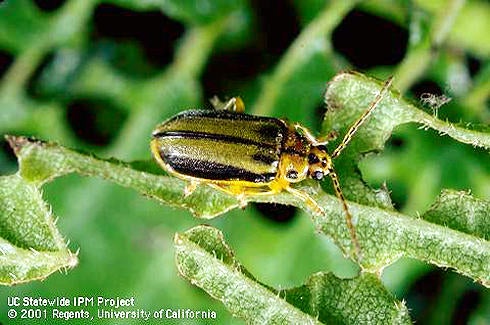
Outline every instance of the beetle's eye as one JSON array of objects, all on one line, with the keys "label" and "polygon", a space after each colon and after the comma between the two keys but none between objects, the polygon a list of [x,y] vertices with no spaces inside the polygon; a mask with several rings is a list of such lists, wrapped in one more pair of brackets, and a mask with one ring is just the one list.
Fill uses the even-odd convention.
[{"label": "beetle's eye", "polygon": [[320,161],[318,157],[315,154],[311,153],[308,156],[308,163],[310,164],[314,164],[319,162]]},{"label": "beetle's eye", "polygon": [[298,172],[294,170],[291,170],[286,173],[286,177],[289,179],[297,179],[298,177]]},{"label": "beetle's eye", "polygon": [[314,179],[317,180],[321,180],[324,176],[323,172],[321,171],[316,171],[310,176]]}]

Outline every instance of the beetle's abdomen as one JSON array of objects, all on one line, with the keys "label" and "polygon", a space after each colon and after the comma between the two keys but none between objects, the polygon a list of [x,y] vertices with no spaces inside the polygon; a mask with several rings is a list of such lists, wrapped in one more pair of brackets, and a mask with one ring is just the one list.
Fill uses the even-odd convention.
[{"label": "beetle's abdomen", "polygon": [[259,183],[270,182],[276,175],[281,152],[283,138],[287,131],[287,126],[282,120],[226,111],[206,110],[192,110],[183,112],[161,124],[153,133],[152,147],[155,148],[153,154],[158,155],[165,165],[164,167],[180,174],[203,179],[216,180],[238,180]]}]

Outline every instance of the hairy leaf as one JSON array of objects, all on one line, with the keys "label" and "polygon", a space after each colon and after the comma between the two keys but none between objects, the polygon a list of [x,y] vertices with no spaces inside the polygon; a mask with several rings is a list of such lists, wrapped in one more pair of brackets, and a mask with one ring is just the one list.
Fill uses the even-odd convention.
[{"label": "hairy leaf", "polygon": [[233,252],[226,243],[220,230],[207,226],[198,226],[176,236],[175,241],[177,266],[180,273],[192,283],[200,287],[213,297],[219,300],[236,316],[242,318],[249,323],[268,323],[272,324],[291,323],[313,324],[319,322],[327,324],[332,323],[356,324],[363,323],[384,323],[411,324],[407,309],[402,302],[396,301],[373,274],[365,274],[353,279],[340,279],[331,274],[319,273],[312,275],[302,287],[278,291],[262,284],[252,277],[235,258]]},{"label": "hairy leaf", "polygon": [[421,217],[430,222],[448,227],[478,237],[482,238],[488,241],[490,238],[490,224],[488,218],[490,214],[490,202],[473,197],[468,192],[449,190],[444,190],[430,208]]},{"label": "hairy leaf", "polygon": [[[365,269],[377,272],[403,256],[419,259],[441,266],[451,267],[485,285],[489,286],[490,244],[482,238],[463,234],[461,232],[398,213],[380,204],[373,204],[358,192],[353,191],[351,187],[346,187],[348,196],[361,204],[350,203],[349,207],[353,215],[363,257],[360,262]],[[182,195],[185,182],[172,178],[136,171],[117,162],[104,161],[69,150],[54,144],[48,144],[29,140],[24,138],[11,138],[10,140],[19,155],[20,173],[32,181],[41,182],[69,172],[76,172],[84,175],[101,177],[136,189],[145,195],[155,198],[164,203],[189,209],[195,214],[205,218],[213,217],[238,206],[238,201],[234,198],[203,185],[192,195],[183,199]],[[352,162],[357,160],[360,152],[380,150],[395,124],[417,119],[423,114],[402,100],[398,94],[392,92],[383,99],[369,123],[361,128],[353,141],[339,159],[342,178],[347,166],[354,166]],[[361,75],[349,73],[340,75],[332,81],[326,96],[329,101],[330,114],[338,114],[345,110],[351,113],[342,115],[345,120],[357,115],[354,108],[366,107],[380,90],[381,85]],[[338,199],[322,191],[311,182],[304,182],[297,187],[309,193],[316,199],[325,210],[325,214],[318,216],[312,211],[312,220],[318,230],[332,238],[348,254],[352,254],[352,243],[346,227],[345,217]],[[292,204],[307,209],[311,209],[304,202],[288,193],[281,193],[270,196],[247,196],[248,201]],[[455,129],[456,136],[473,136],[485,146],[487,134],[461,129]],[[351,176],[350,181],[358,182],[367,194],[371,193],[376,200],[379,196],[363,184],[359,177]],[[450,219],[454,211],[446,211],[447,215],[440,217]],[[332,101],[336,105],[342,104],[342,109],[332,109]],[[343,121],[341,125],[351,124]],[[334,125],[331,129],[341,128]],[[333,117],[327,115],[327,121]]]},{"label": "hairy leaf", "polygon": [[74,267],[77,263],[77,258],[68,249],[64,240],[58,231],[55,224],[55,218],[52,214],[50,208],[44,201],[38,187],[22,178],[17,174],[0,177],[0,284],[11,285],[44,278],[59,269]]}]

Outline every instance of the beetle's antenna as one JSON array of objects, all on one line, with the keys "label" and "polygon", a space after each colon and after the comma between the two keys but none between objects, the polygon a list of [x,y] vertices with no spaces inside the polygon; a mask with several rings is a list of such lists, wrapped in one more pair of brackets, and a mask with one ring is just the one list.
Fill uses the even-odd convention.
[{"label": "beetle's antenna", "polygon": [[346,201],[341,189],[338,177],[335,171],[331,168],[328,175],[329,175],[332,181],[335,193],[338,199],[341,201],[345,216],[347,227],[350,233],[351,240],[354,245],[356,255],[359,261],[362,257],[360,245],[357,239],[357,236],[355,228],[352,222],[352,216],[349,211]]},{"label": "beetle's antenna", "polygon": [[344,137],[342,141],[338,146],[333,152],[331,156],[332,159],[336,158],[347,145],[351,140],[353,136],[362,124],[367,119],[370,114],[376,107],[382,99],[385,93],[391,85],[394,77],[390,77],[385,83],[383,87],[371,104],[370,104],[368,109],[364,112],[350,128]]}]

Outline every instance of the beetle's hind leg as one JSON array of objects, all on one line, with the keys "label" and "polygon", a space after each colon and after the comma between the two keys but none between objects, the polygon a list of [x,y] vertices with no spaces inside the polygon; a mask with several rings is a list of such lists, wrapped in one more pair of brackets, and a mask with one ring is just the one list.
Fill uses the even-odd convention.
[{"label": "beetle's hind leg", "polygon": [[246,198],[250,196],[261,195],[259,196],[265,195],[269,195],[279,193],[276,189],[271,188],[267,186],[248,186],[227,184],[211,183],[210,185],[237,198],[240,208],[244,209],[248,203]]}]

